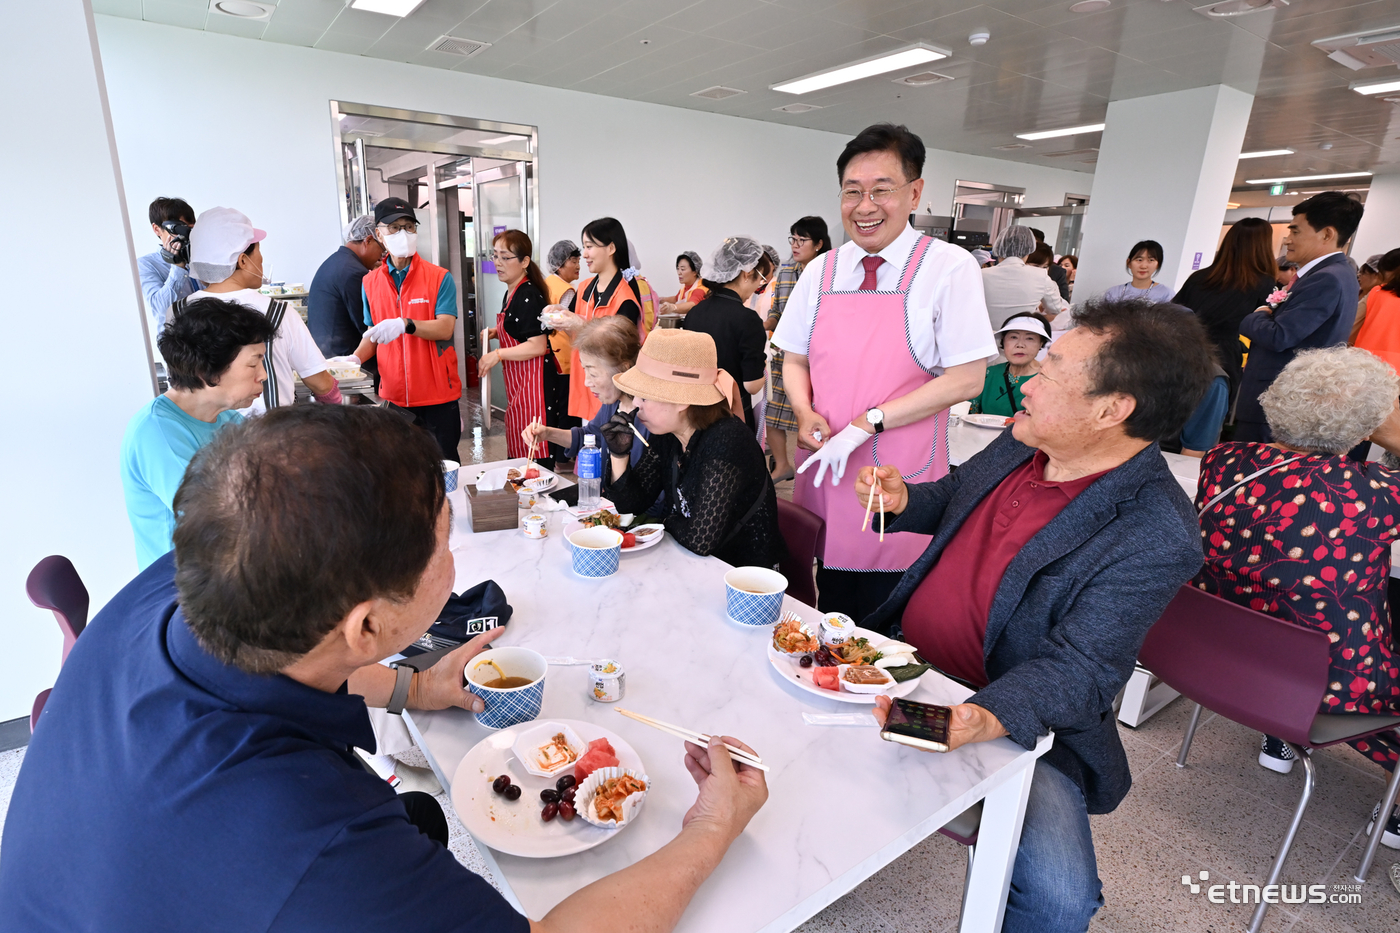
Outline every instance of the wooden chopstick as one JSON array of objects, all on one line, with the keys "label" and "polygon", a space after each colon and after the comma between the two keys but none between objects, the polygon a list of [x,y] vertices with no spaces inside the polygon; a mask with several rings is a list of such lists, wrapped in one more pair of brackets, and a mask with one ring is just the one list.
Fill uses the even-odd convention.
[{"label": "wooden chopstick", "polygon": [[[616,706],[615,711],[627,717],[672,735],[702,746],[708,745],[711,736],[650,718]],[[770,770],[755,754],[725,743],[725,747],[735,759],[742,763],[766,772]]]},{"label": "wooden chopstick", "polygon": [[871,515],[875,494],[875,483],[876,481],[872,475],[872,482],[867,499],[867,504],[861,528],[861,532],[866,531]]},{"label": "wooden chopstick", "polygon": [[883,493],[882,491],[879,497],[880,507],[879,513],[880,521],[879,543],[883,543],[885,532],[885,511],[883,507]]}]

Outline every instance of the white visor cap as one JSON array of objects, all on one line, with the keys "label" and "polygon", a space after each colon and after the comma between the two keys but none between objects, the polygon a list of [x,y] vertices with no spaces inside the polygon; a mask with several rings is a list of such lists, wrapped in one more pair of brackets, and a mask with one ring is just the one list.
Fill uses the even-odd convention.
[{"label": "white visor cap", "polygon": [[994,337],[1012,331],[1021,331],[1033,333],[1043,337],[1047,343],[1052,339],[1047,327],[1041,320],[1026,314],[1014,315],[1005,321],[1002,327],[995,332]]}]

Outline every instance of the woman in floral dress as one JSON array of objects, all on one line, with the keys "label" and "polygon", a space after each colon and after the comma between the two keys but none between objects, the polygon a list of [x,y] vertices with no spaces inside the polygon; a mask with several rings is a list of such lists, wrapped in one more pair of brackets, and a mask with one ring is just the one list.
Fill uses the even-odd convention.
[{"label": "woman in floral dress", "polygon": [[[1338,347],[1300,353],[1259,399],[1276,439],[1274,443],[1227,443],[1216,446],[1203,458],[1196,504],[1201,514],[1204,567],[1192,582],[1202,590],[1291,622],[1326,632],[1331,642],[1330,679],[1320,712],[1400,715],[1400,661],[1396,658],[1387,592],[1391,566],[1391,546],[1400,531],[1400,476],[1375,463],[1359,465],[1343,455],[1366,436],[1389,450],[1400,447],[1400,379],[1385,361],[1357,348]],[[1350,743],[1370,759],[1393,771],[1400,756],[1400,739],[1392,732]],[[1293,749],[1276,738],[1265,735],[1259,764],[1285,774],[1293,765]],[[1400,822],[1392,815],[1384,842],[1400,848]]]}]

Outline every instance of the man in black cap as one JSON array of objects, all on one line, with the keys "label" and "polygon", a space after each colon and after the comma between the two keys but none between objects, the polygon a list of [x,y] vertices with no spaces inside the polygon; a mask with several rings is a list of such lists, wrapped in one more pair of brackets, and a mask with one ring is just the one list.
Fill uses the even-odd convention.
[{"label": "man in black cap", "polygon": [[375,205],[375,236],[384,246],[389,260],[364,276],[362,284],[366,330],[355,355],[365,362],[374,357],[379,363],[379,397],[412,413],[415,423],[429,431],[437,439],[444,459],[458,460],[461,420],[458,404],[462,392],[453,338],[458,312],[456,283],[447,269],[428,262],[417,254],[417,220],[412,207],[403,199],[390,197]]}]

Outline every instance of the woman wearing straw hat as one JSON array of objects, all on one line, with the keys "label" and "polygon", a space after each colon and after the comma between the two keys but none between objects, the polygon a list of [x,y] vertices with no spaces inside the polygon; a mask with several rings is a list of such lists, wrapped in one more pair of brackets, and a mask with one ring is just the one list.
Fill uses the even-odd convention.
[{"label": "woman wearing straw hat", "polygon": [[[735,566],[774,566],[786,553],[778,527],[776,496],[762,450],[743,419],[737,384],[718,364],[714,342],[710,335],[679,330],[656,330],[643,345],[635,366],[612,379],[617,387],[637,401],[636,413],[617,412],[602,428],[611,456],[612,478],[605,491],[619,512],[641,512],[649,509],[663,490],[667,495],[666,529],[683,547],[703,556],[713,555]],[[649,444],[634,467],[631,462],[634,420],[640,420],[651,433]]]}]

